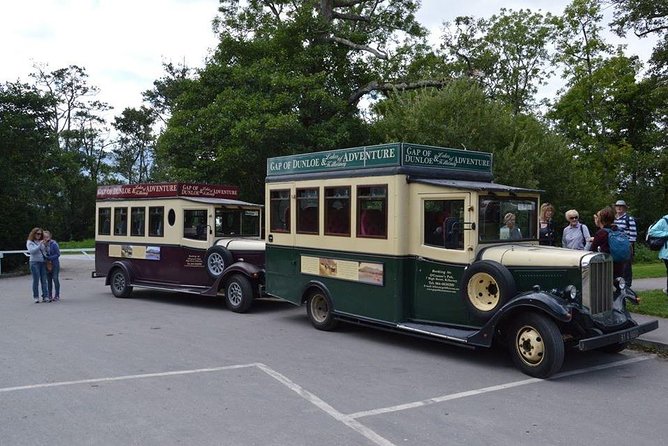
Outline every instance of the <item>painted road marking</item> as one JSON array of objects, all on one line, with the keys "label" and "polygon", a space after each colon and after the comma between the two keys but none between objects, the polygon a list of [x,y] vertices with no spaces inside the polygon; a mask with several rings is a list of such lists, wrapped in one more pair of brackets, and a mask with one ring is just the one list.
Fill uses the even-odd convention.
[{"label": "painted road marking", "polygon": [[[427,399],[420,401],[382,408],[358,412],[348,415],[348,417],[355,419],[416,408],[447,401],[488,393],[526,385],[541,382],[546,380],[538,378],[531,378],[523,380],[467,391]],[[554,380],[566,377],[612,368],[644,361],[655,357],[653,356],[633,358],[626,360],[574,370],[557,374],[549,379]]]},{"label": "painted road marking", "polygon": [[[176,371],[79,380],[48,383],[0,388],[0,393],[4,393],[45,388],[95,383],[114,382],[127,380],[153,378],[215,372],[245,368],[256,367],[286,387],[336,420],[354,430],[378,446],[395,446],[393,443],[361,423],[356,419],[360,418],[422,407],[438,403],[512,388],[545,381],[544,379],[532,378],[484,388],[456,393],[405,404],[354,413],[346,415],[337,410],[317,396],[278,372],[261,363],[246,364],[218,367]],[[654,358],[654,355],[650,355],[565,372],[554,375],[551,380],[632,364]]]}]

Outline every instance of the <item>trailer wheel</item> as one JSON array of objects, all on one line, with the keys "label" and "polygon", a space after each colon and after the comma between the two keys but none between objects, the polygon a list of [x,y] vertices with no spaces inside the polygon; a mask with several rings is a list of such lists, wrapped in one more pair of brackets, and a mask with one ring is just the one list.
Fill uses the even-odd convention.
[{"label": "trailer wheel", "polygon": [[232,263],[233,259],[232,255],[229,250],[221,246],[213,246],[208,249],[205,256],[205,260],[207,272],[211,278],[216,279],[222,274],[226,267],[227,267]]},{"label": "trailer wheel", "polygon": [[598,350],[602,352],[609,353],[613,354],[618,353],[624,350],[629,346],[628,342],[623,342],[621,343],[617,343],[601,347],[596,350]]},{"label": "trailer wheel", "polygon": [[506,267],[496,262],[483,260],[472,264],[464,273],[462,281],[462,292],[463,298],[470,312],[477,318],[483,321],[487,320],[512,297],[517,293],[515,282],[511,274]]},{"label": "trailer wheel", "polygon": [[239,274],[235,274],[226,282],[225,293],[225,303],[229,310],[239,313],[244,313],[249,310],[253,300],[253,288],[249,280],[244,276]]},{"label": "trailer wheel", "polygon": [[311,291],[307,298],[307,315],[313,326],[317,329],[325,331],[330,331],[335,329],[338,325],[338,320],[334,318],[333,311],[333,306],[330,298],[322,291],[316,288],[315,290]]},{"label": "trailer wheel", "polygon": [[121,268],[115,268],[111,274],[110,281],[110,287],[113,295],[118,298],[124,298],[129,297],[133,289],[130,285],[130,281],[128,276],[126,272]]},{"label": "trailer wheel", "polygon": [[565,346],[560,331],[554,322],[545,316],[534,313],[521,313],[512,325],[510,340],[510,351],[514,364],[523,372],[528,375],[539,378],[546,378],[557,372],[563,364]]}]

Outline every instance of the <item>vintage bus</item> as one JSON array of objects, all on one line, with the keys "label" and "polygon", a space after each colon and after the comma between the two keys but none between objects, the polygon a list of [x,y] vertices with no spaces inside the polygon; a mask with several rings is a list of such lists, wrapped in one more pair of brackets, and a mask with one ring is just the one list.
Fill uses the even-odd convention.
[{"label": "vintage bus", "polygon": [[264,266],[264,243],[261,239],[262,206],[238,200],[238,189],[232,186],[179,183],[155,183],[124,185],[102,186],[97,190],[96,211],[95,277],[104,277],[115,297],[128,297],[134,287],[185,292],[215,296],[222,294],[228,307],[237,312],[247,311],[252,299],[241,300],[241,296],[258,297]]},{"label": "vintage bus", "polygon": [[306,304],[307,315],[316,329],[331,330],[342,320],[444,341],[466,347],[490,347],[495,340],[508,344],[515,365],[531,376],[548,377],[561,368],[566,347],[620,351],[634,338],[659,326],[656,321],[639,326],[626,310],[625,302],[637,299],[620,278],[613,278],[612,259],[608,254],[538,246],[539,191],[493,183],[491,153],[398,143],[270,158],[267,162],[266,192],[266,292],[298,305]]}]

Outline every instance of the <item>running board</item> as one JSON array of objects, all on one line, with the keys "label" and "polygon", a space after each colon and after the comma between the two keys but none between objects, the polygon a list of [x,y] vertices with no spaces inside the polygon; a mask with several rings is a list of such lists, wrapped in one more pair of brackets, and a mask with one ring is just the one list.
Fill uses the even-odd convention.
[{"label": "running board", "polygon": [[478,333],[478,330],[469,330],[457,328],[453,328],[437,325],[413,323],[400,323],[395,326],[399,329],[418,334],[442,339],[453,342],[464,344],[468,344],[468,338],[472,335]]},{"label": "running board", "polygon": [[178,286],[168,287],[150,284],[151,283],[143,283],[134,283],[130,286],[137,288],[147,289],[159,291],[188,293],[189,294],[203,295],[207,289],[206,287],[198,287]]}]

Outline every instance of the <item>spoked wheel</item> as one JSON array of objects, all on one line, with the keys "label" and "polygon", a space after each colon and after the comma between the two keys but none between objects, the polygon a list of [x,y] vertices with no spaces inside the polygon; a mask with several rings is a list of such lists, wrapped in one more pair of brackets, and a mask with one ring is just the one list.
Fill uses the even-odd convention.
[{"label": "spoked wheel", "polygon": [[249,280],[245,277],[236,273],[226,282],[225,301],[226,305],[231,311],[239,313],[244,313],[249,310],[253,299],[253,288]]},{"label": "spoked wheel", "polygon": [[131,288],[129,278],[126,273],[123,269],[117,267],[112,273],[110,280],[110,286],[112,293],[115,297],[122,298],[129,297],[132,291],[132,286]]},{"label": "spoked wheel", "polygon": [[221,246],[213,246],[206,252],[205,260],[207,272],[211,278],[215,279],[219,277],[223,272],[232,262],[232,256],[230,251]]},{"label": "spoked wheel", "polygon": [[317,329],[326,331],[330,331],[336,328],[338,324],[338,320],[335,319],[333,315],[333,306],[328,296],[320,290],[313,290],[309,295],[307,299],[307,314],[313,326]]},{"label": "spoked wheel", "polygon": [[518,368],[528,375],[540,378],[546,378],[554,374],[561,368],[564,358],[564,344],[559,330],[555,323],[546,317],[535,313],[525,313],[519,315],[512,328],[510,340],[510,350],[513,361]]}]

